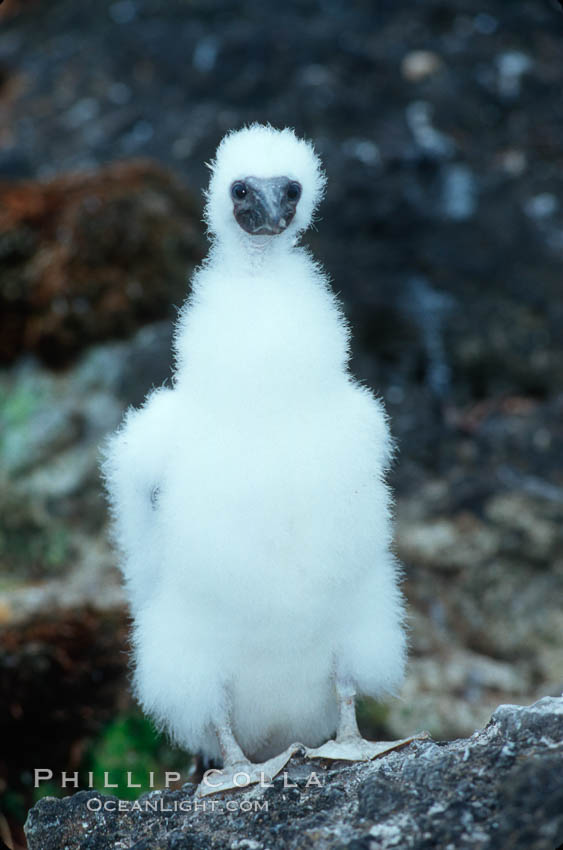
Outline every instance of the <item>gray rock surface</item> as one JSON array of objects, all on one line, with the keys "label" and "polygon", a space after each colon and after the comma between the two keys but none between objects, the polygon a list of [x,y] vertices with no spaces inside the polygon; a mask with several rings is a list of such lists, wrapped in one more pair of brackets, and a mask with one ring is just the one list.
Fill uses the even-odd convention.
[{"label": "gray rock surface", "polygon": [[308,763],[294,756],[285,779],[281,776],[267,789],[249,789],[194,801],[194,785],[186,784],[179,790],[153,791],[132,803],[91,791],[83,791],[65,799],[43,798],[29,813],[25,829],[30,850],[126,850],[202,850],[206,848],[229,848],[233,850],[294,850],[313,847],[340,850],[387,850],[393,848],[459,850],[463,848],[526,850],[556,850],[563,840],[563,698],[547,697],[528,707],[502,705],[495,711],[488,725],[469,738],[443,744],[421,740],[368,764]]}]

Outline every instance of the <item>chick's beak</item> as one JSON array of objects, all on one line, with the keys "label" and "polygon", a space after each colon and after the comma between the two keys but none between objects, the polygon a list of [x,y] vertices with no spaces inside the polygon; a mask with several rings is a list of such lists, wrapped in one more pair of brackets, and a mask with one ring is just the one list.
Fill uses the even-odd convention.
[{"label": "chick's beak", "polygon": [[249,177],[244,180],[246,191],[245,197],[241,199],[234,198],[233,213],[240,227],[251,235],[277,235],[281,233],[289,226],[295,215],[297,201],[291,200],[288,196],[288,188],[291,181],[286,177],[266,178],[259,178]]}]

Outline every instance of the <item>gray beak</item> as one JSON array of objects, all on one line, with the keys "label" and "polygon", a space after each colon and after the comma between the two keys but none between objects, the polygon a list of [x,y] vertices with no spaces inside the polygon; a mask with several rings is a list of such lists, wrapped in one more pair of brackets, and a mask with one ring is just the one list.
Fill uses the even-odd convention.
[{"label": "gray beak", "polygon": [[276,235],[282,233],[293,220],[301,193],[300,184],[285,177],[263,178],[247,177],[242,180],[234,182],[231,187],[231,194],[233,202],[233,214],[240,227],[246,232],[252,235]]}]

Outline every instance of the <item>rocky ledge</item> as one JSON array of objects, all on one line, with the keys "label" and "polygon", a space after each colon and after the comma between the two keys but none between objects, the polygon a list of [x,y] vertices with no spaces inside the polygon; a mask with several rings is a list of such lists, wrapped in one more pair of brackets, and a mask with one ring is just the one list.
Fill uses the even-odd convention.
[{"label": "rocky ledge", "polygon": [[368,764],[308,763],[294,757],[285,775],[277,778],[270,787],[248,789],[196,800],[193,785],[187,784],[180,790],[153,791],[132,802],[85,790],[65,799],[42,798],[29,813],[25,829],[30,850],[126,850],[205,850],[212,848],[263,850],[310,848],[334,848],[338,850],[383,850],[400,848],[456,850],[460,848],[528,850],[555,850],[563,841],[563,698],[546,697],[528,707],[502,705],[496,710],[487,726],[469,738],[445,743],[418,741]]}]

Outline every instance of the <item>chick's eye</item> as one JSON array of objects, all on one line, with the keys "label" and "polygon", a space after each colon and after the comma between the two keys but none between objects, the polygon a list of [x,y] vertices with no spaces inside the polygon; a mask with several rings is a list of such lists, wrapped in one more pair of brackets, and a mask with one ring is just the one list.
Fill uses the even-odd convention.
[{"label": "chick's eye", "polygon": [[238,200],[242,200],[247,194],[247,188],[245,184],[241,181],[237,181],[232,185],[231,190],[231,194],[234,199]]},{"label": "chick's eye", "polygon": [[297,201],[301,194],[301,185],[297,182],[293,182],[289,184],[287,191],[287,196],[289,200],[293,201]]}]

